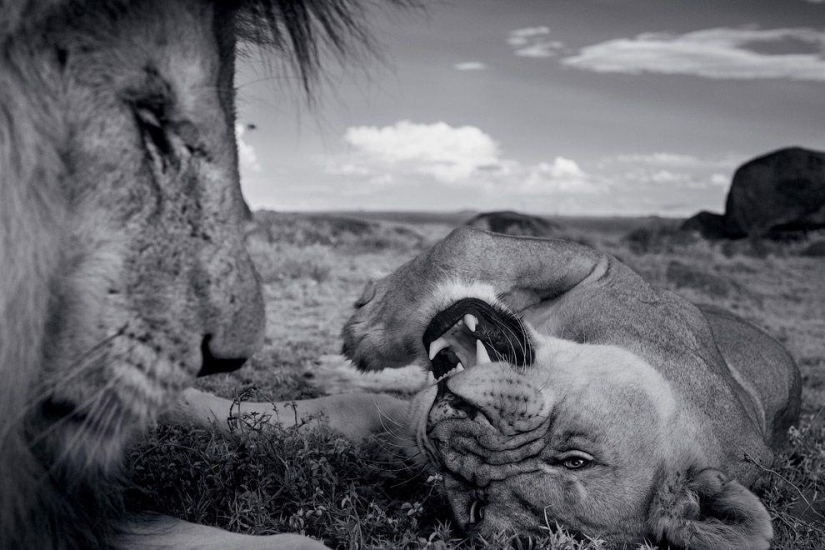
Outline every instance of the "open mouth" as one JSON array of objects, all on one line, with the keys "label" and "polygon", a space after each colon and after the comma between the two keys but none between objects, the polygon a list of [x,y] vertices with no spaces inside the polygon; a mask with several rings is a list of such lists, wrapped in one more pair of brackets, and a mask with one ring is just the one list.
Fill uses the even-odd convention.
[{"label": "open mouth", "polygon": [[491,305],[477,298],[465,298],[436,314],[429,324],[423,335],[423,342],[431,364],[430,383],[439,382],[457,373],[480,364],[503,361],[515,366],[526,366],[534,361],[534,349],[528,333],[519,317],[500,307]]}]

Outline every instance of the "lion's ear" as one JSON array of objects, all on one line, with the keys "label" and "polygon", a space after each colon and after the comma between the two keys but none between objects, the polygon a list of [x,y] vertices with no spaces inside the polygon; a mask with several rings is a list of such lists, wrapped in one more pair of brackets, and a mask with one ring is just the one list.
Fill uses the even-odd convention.
[{"label": "lion's ear", "polygon": [[720,471],[713,469],[684,471],[665,480],[655,493],[649,512],[649,531],[658,541],[672,546],[694,550],[714,550],[722,548],[732,550],[767,550],[774,535],[769,514],[756,496],[736,481],[728,478]]}]

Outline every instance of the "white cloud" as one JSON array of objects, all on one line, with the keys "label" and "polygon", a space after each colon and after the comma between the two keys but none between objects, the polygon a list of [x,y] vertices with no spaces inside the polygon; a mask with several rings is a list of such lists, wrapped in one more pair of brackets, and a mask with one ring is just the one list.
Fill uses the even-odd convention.
[{"label": "white cloud", "polygon": [[[633,38],[616,39],[582,48],[578,54],[562,59],[564,65],[595,72],[637,74],[648,73],[692,75],[715,79],[754,79],[781,78],[799,80],[825,81],[825,32],[801,28],[790,28],[765,30],[751,29],[713,28],[679,35],[663,33],[645,33]],[[749,45],[781,42],[789,39],[804,42],[811,46],[810,53],[776,54],[759,53],[748,49]]]},{"label": "white cloud", "polygon": [[261,172],[262,168],[258,160],[256,150],[242,138],[246,130],[246,126],[240,123],[236,123],[235,130],[240,166],[242,170],[246,170],[257,173]]},{"label": "white cloud", "polygon": [[527,46],[533,38],[549,35],[550,29],[545,26],[540,26],[538,27],[532,27],[517,29],[510,31],[507,41],[511,46]]},{"label": "white cloud", "polygon": [[524,162],[508,156],[495,139],[475,126],[454,127],[444,122],[429,124],[401,121],[385,127],[365,126],[348,128],[343,137],[349,151],[326,158],[329,194],[350,207],[366,204],[393,208],[428,209],[494,209],[511,208],[523,211],[566,214],[689,215],[700,209],[720,210],[734,169],[744,158],[730,154],[707,158],[672,152],[645,152],[604,157],[585,164],[566,156],[559,155],[541,162]]},{"label": "white cloud", "polygon": [[367,126],[351,127],[344,133],[344,140],[350,147],[350,151],[327,160],[326,174],[341,176],[365,188],[382,189],[392,186],[409,186],[412,182],[420,187],[470,190],[488,196],[535,196],[591,194],[599,191],[599,182],[588,174],[572,159],[558,156],[551,162],[524,164],[513,159],[504,158],[496,141],[478,128],[471,126],[453,127],[443,122],[428,124],[400,121],[393,125],[382,127]]},{"label": "white cloud", "polygon": [[630,163],[660,166],[693,166],[701,162],[697,157],[689,155],[661,152],[646,154],[632,154],[618,155],[607,160],[623,163]]},{"label": "white cloud", "polygon": [[472,71],[483,70],[487,68],[487,67],[484,63],[475,61],[466,62],[458,63],[453,66],[456,70],[463,71]]},{"label": "white cloud", "polygon": [[573,160],[559,156],[551,163],[541,162],[527,169],[527,173],[520,188],[522,192],[541,195],[558,193],[559,194],[588,194],[597,193],[603,190],[591,176],[581,169],[579,165]]},{"label": "white cloud", "polygon": [[517,56],[539,58],[544,58],[556,56],[558,51],[564,48],[564,44],[560,41],[550,40],[546,37],[550,34],[550,29],[545,26],[518,29],[510,31],[506,42],[511,46],[515,48],[514,52]]},{"label": "white cloud", "polygon": [[[372,126],[351,127],[345,132],[344,141],[355,149],[342,166],[350,166],[349,170],[369,170],[371,174],[389,170],[413,172],[431,176],[442,183],[459,184],[467,180],[474,171],[486,165],[496,165],[499,161],[499,146],[492,138],[474,126],[453,127],[443,122],[431,124],[419,124],[408,121],[400,121],[394,125],[381,128]],[[336,171],[335,166],[327,171]]]},{"label": "white cloud", "polygon": [[711,185],[718,186],[727,187],[731,182],[731,177],[728,175],[720,173],[715,173],[711,175],[710,180]]},{"label": "white cloud", "polygon": [[715,168],[726,169],[733,169],[742,159],[738,156],[729,154],[718,158],[710,159],[703,159],[690,155],[668,152],[655,152],[640,154],[623,154],[605,158],[600,161],[600,167],[607,167],[617,165],[632,165],[652,167],[665,167],[673,169],[711,169]]}]

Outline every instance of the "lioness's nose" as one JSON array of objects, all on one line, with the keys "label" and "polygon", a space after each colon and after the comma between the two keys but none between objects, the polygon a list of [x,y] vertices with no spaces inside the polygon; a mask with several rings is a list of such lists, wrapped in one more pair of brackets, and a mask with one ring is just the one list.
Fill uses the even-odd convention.
[{"label": "lioness's nose", "polygon": [[247,361],[248,357],[237,357],[231,358],[217,357],[212,353],[209,343],[212,338],[210,334],[204,337],[201,345],[202,359],[202,367],[198,373],[198,377],[227,372],[231,372],[237,370]]}]

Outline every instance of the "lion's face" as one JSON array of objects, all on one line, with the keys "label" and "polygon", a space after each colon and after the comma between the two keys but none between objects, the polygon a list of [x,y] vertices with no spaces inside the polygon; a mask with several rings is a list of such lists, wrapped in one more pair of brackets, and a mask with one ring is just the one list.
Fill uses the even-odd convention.
[{"label": "lion's face", "polygon": [[536,531],[544,525],[562,524],[573,531],[610,537],[615,540],[637,540],[646,534],[645,518],[653,486],[660,471],[673,453],[664,432],[674,429],[678,417],[671,390],[654,369],[632,353],[610,346],[585,345],[541,335],[508,312],[479,300],[463,300],[437,314],[423,337],[436,375],[444,378],[417,396],[413,406],[417,446],[445,477],[445,486],[456,519],[463,528],[474,528],[483,532],[510,529],[523,533]]},{"label": "lion's face", "polygon": [[128,4],[124,9],[79,10],[56,21],[48,39],[58,83],[52,92],[65,118],[65,174],[59,199],[63,211],[60,270],[51,282],[53,296],[44,361],[44,412],[55,447],[84,462],[111,463],[130,428],[144,425],[201,371],[228,370],[237,366],[257,348],[262,337],[263,307],[257,278],[241,237],[241,200],[234,133],[233,82],[234,41],[231,20],[209,1],[158,1]]}]

